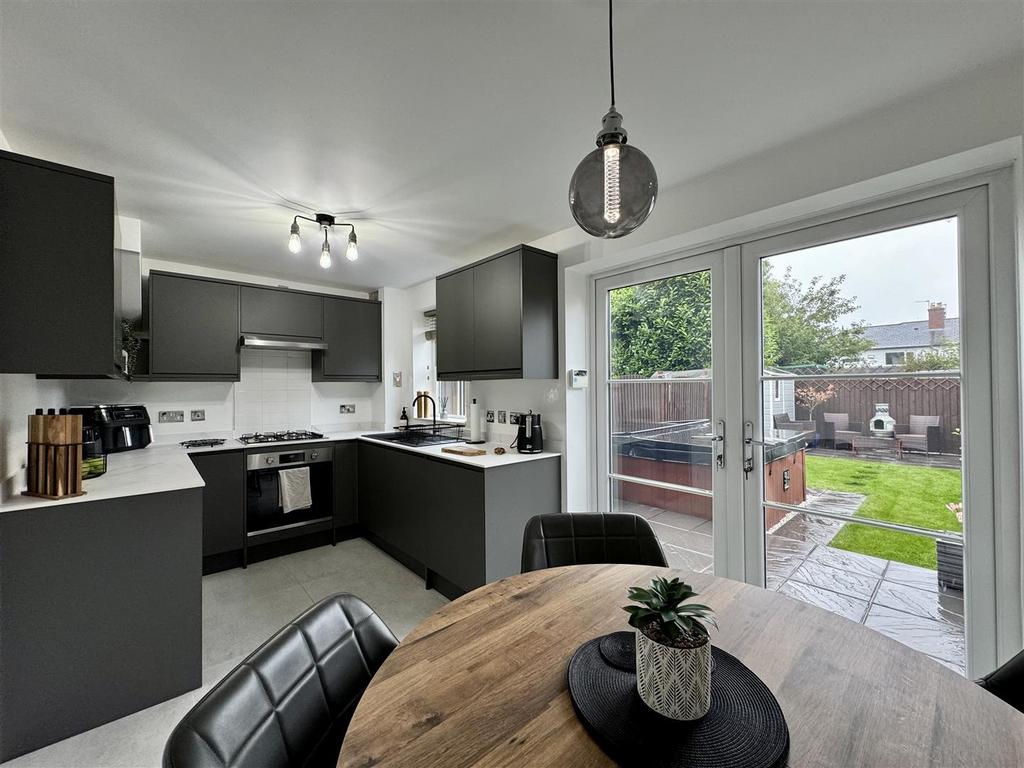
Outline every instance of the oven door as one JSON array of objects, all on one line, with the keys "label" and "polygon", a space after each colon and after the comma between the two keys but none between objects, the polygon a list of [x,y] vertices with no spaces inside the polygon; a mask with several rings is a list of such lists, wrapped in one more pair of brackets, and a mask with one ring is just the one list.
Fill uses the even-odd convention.
[{"label": "oven door", "polygon": [[[251,469],[247,472],[246,491],[246,532],[249,539],[291,529],[298,535],[305,532],[303,528],[318,524],[330,523],[333,515],[332,485],[333,481],[332,463],[328,460],[311,463],[293,464],[283,467]],[[312,503],[310,507],[285,513],[280,502],[280,471],[291,468],[308,467],[310,471],[310,492]]]}]

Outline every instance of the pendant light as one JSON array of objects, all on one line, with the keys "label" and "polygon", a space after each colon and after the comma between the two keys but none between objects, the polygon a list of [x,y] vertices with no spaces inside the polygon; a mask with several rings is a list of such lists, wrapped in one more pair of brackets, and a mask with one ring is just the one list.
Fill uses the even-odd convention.
[{"label": "pendant light", "polygon": [[339,222],[334,215],[323,213],[316,213],[314,219],[300,214],[295,216],[291,225],[288,246],[289,251],[294,254],[298,254],[301,250],[301,244],[298,220],[301,219],[316,223],[323,230],[324,238],[319,263],[322,268],[327,269],[333,265],[328,234],[336,226],[346,226],[350,228],[345,255],[348,261],[353,262],[358,259],[357,239],[354,225],[346,222]]},{"label": "pendant light", "polygon": [[577,167],[572,177],[569,192],[569,203],[574,219],[583,230],[594,236],[604,238],[619,238],[632,232],[644,222],[654,208],[658,189],[657,176],[653,165],[644,153],[634,146],[627,145],[627,134],[622,125],[622,116],[615,108],[612,0],[608,1],[608,9],[611,107],[603,118],[601,131],[597,135],[597,149],[588,154]]}]

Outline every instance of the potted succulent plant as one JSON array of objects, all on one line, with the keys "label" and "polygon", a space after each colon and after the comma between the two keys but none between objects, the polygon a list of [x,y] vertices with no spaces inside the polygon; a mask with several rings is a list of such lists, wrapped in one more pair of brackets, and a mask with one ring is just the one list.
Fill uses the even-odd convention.
[{"label": "potted succulent plant", "polygon": [[629,624],[636,629],[636,668],[638,693],[647,706],[662,715],[677,720],[696,720],[706,715],[710,707],[711,656],[708,625],[717,627],[712,608],[702,604],[684,602],[697,594],[689,585],[677,578],[667,579],[660,577],[653,580],[648,588],[630,587],[628,599],[638,604],[623,607],[630,615]]}]

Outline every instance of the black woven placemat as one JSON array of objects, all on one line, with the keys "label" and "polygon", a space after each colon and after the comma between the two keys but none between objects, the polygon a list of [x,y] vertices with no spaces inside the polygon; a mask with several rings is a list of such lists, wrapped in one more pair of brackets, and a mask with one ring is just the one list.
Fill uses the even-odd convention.
[{"label": "black woven placemat", "polygon": [[705,718],[692,722],[675,721],[655,713],[644,704],[636,690],[635,651],[629,651],[634,640],[632,632],[618,632],[588,641],[576,651],[568,665],[568,683],[570,696],[577,714],[591,735],[607,754],[622,765],[636,765],[648,768],[774,768],[785,765],[789,749],[789,733],[785,718],[775,697],[759,678],[736,658],[716,647],[712,647],[713,662],[711,707]]}]

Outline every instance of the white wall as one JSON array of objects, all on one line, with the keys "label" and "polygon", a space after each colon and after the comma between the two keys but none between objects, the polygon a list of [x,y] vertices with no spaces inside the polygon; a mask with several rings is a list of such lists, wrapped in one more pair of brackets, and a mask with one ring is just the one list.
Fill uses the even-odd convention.
[{"label": "white wall", "polygon": [[38,408],[58,408],[66,405],[64,382],[36,380],[34,376],[23,374],[1,374],[0,379],[0,502],[25,488],[25,474],[27,430],[27,417]]}]

